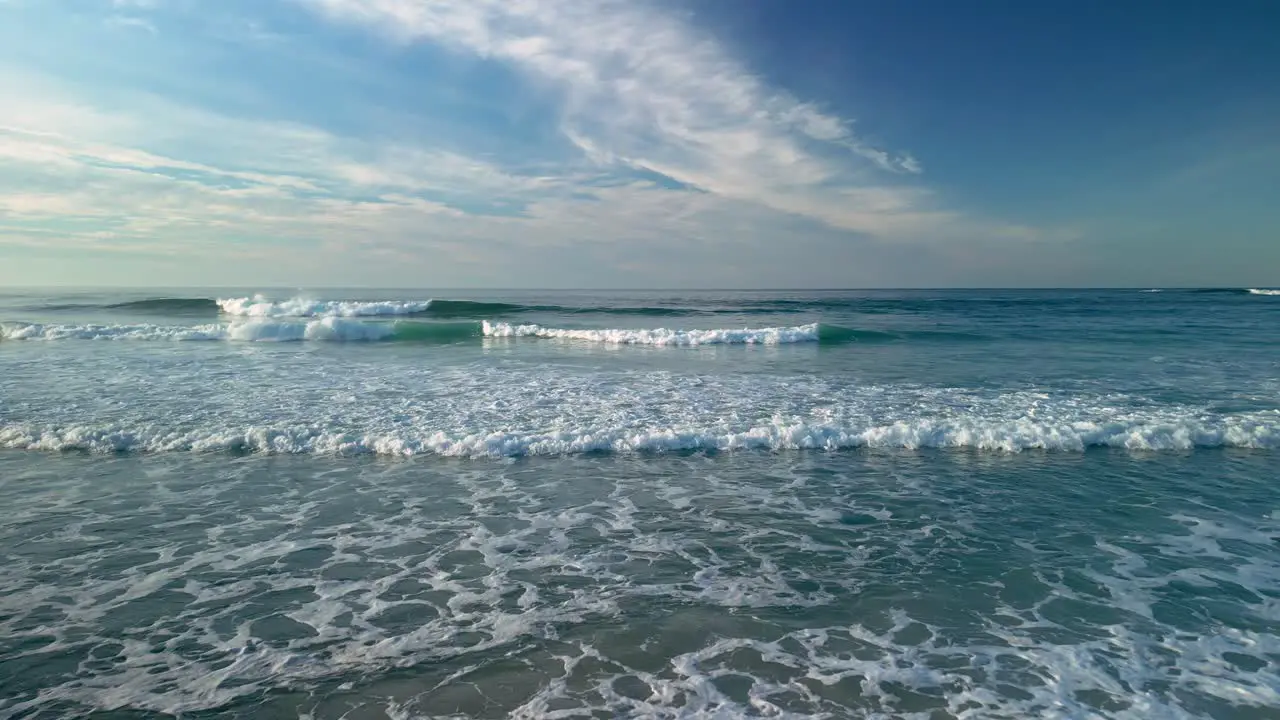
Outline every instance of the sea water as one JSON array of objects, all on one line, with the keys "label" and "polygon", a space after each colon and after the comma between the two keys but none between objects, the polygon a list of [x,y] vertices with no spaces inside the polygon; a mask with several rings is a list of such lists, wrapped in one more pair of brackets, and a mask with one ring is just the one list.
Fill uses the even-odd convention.
[{"label": "sea water", "polygon": [[1278,718],[1280,706],[1280,292],[1231,290],[502,293],[322,290],[8,291],[0,308],[0,717],[251,717],[258,718],[561,717]]}]

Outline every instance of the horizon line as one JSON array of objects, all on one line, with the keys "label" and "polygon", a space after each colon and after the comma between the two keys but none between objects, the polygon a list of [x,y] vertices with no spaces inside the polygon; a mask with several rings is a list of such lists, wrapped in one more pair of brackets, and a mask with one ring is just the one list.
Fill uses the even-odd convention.
[{"label": "horizon line", "polygon": [[305,286],[295,284],[211,285],[69,285],[0,285],[0,293],[12,290],[100,290],[104,291],[145,290],[247,290],[255,288],[262,290],[347,290],[380,291],[402,290],[417,291],[514,292],[842,292],[949,291],[971,290],[986,291],[1071,291],[1096,290],[1198,290],[1271,289],[1272,285],[1175,285],[1025,286],[964,286],[830,287],[811,288],[795,287],[619,287],[615,288],[579,287],[422,286],[318,285]]}]

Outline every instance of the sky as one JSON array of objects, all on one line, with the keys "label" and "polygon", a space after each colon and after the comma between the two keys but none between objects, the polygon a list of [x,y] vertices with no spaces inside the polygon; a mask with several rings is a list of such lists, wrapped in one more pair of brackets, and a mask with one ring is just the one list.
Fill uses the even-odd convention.
[{"label": "sky", "polygon": [[735,288],[1280,286],[1280,43],[1280,3],[1261,1],[782,0],[0,0],[0,285],[507,288]]}]

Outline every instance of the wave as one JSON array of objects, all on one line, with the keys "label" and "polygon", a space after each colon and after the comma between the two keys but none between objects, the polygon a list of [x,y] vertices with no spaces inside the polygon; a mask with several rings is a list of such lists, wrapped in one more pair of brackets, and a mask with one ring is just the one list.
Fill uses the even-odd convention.
[{"label": "wave", "polygon": [[[530,337],[574,340],[599,343],[673,346],[694,346],[712,344],[780,344],[816,342],[822,339],[821,325],[815,323],[800,326],[751,329],[677,330],[661,328],[655,329],[571,329],[549,328],[533,324],[517,325],[484,321],[482,327],[484,336],[499,338]],[[829,332],[828,337],[834,340],[839,339]]]},{"label": "wave", "polygon": [[281,317],[344,317],[413,315],[426,312],[433,301],[327,301],[296,298],[279,301],[269,300],[261,296],[217,299],[216,308],[228,316],[264,318]]},{"label": "wave", "polygon": [[197,314],[212,314],[218,311],[217,301],[207,298],[187,298],[161,297],[104,304],[84,303],[57,303],[33,306],[28,309],[48,311],[81,311],[104,310],[122,310],[136,313],[180,315]]},{"label": "wave", "polygon": [[501,430],[396,432],[341,431],[307,426],[178,429],[145,425],[104,425],[38,426],[27,424],[0,426],[0,448],[40,451],[78,451],[101,453],[231,452],[236,453],[400,456],[447,456],[473,458],[581,454],[585,453],[642,454],[701,451],[833,451],[867,448],[906,449],[957,449],[1009,453],[1031,450],[1081,452],[1091,448],[1113,448],[1134,451],[1161,451],[1218,448],[1280,449],[1280,420],[1224,417],[1174,420],[1162,419],[1092,422],[991,421],[980,418],[939,419],[863,425],[774,421],[731,432],[715,427],[637,428],[622,426],[538,431]]},{"label": "wave", "polygon": [[1280,296],[1280,289],[1256,289],[1250,288],[1247,292],[1252,295],[1275,296]]},{"label": "wave", "polygon": [[54,341],[63,340],[290,342],[307,341],[365,342],[376,341],[427,342],[486,337],[497,338],[537,337],[569,339],[600,343],[687,346],[710,344],[775,344],[826,341],[837,342],[862,338],[891,338],[890,334],[821,326],[815,324],[786,328],[691,330],[558,329],[484,321],[480,323],[390,322],[370,322],[331,316],[308,321],[287,321],[256,319],[230,323],[190,326],[0,323],[0,340]]},{"label": "wave", "polygon": [[0,323],[0,340],[15,341],[47,341],[70,340],[206,342],[213,341],[248,342],[297,342],[306,341],[361,342],[395,341],[410,342],[450,342],[480,337],[481,326],[477,323],[446,323],[412,322],[380,323],[358,321],[336,317],[326,317],[317,320],[297,322],[258,320],[195,326],[121,325],[73,325],[26,323]]},{"label": "wave", "polygon": [[105,305],[105,309],[129,310],[127,311],[165,313],[171,312],[184,313],[217,311],[217,305],[215,301],[205,298],[152,298],[142,300],[130,301]]},{"label": "wave", "polygon": [[1219,295],[1242,295],[1251,294],[1253,290],[1246,288],[1194,288],[1181,291],[1190,294]]},{"label": "wave", "polygon": [[189,326],[167,326],[147,324],[58,324],[11,322],[0,323],[0,341],[40,341],[91,340],[196,342],[205,341],[274,342],[326,341],[333,342],[371,342],[444,343],[486,338],[540,338],[623,345],[692,346],[724,344],[735,345],[768,345],[806,343],[838,344],[850,342],[873,344],[907,341],[938,342],[986,341],[987,337],[970,333],[938,331],[888,331],[848,328],[835,325],[814,323],[800,326],[750,329],[567,329],[486,321],[438,321],[403,319],[391,321],[364,320],[333,316],[307,319],[252,318],[230,322]]},{"label": "wave", "polygon": [[254,318],[385,317],[481,318],[529,313],[554,313],[568,315],[601,315],[655,317],[673,317],[719,315],[795,314],[835,309],[859,309],[874,313],[882,305],[909,302],[859,299],[765,300],[728,304],[714,302],[698,307],[667,305],[588,305],[582,306],[451,299],[401,300],[327,300],[299,297],[278,300],[257,295],[249,297],[209,298],[155,298],[107,304],[53,304],[38,306],[30,309],[52,311],[97,310],[118,310],[137,313],[181,315],[189,314]]}]

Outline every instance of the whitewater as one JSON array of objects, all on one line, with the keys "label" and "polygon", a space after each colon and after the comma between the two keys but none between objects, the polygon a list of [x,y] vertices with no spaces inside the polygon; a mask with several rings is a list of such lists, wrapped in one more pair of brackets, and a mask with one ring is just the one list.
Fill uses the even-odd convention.
[{"label": "whitewater", "polygon": [[337,719],[358,717],[1269,718],[1280,705],[1280,494],[1280,291],[1260,288],[1080,290],[599,292],[160,288],[153,290],[0,291],[0,717],[192,716]]},{"label": "whitewater", "polygon": [[[564,329],[483,321],[479,323],[372,323],[348,320],[346,316],[326,316],[321,319],[303,322],[260,320],[191,326],[0,323],[0,340],[75,340],[289,342],[312,341],[346,342],[447,340],[468,337],[503,338],[545,338],[599,343],[689,346],[713,344],[775,344],[819,341],[823,336],[817,323],[793,327],[691,330],[656,329]],[[836,339],[849,334],[836,327],[827,333],[828,338]]]}]

